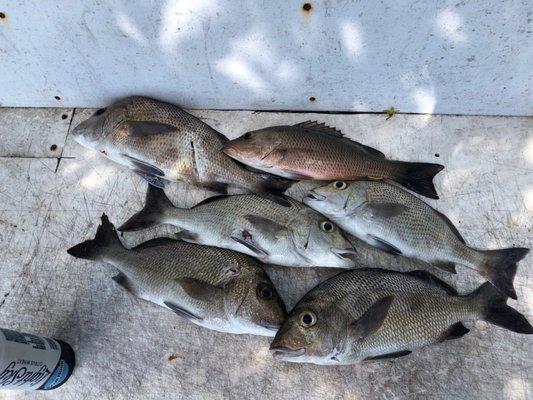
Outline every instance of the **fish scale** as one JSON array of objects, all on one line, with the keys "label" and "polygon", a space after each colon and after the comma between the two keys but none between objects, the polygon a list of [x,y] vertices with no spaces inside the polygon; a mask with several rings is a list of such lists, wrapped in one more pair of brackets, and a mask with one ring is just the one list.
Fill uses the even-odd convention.
[{"label": "fish scale", "polygon": [[[333,295],[331,299],[337,307],[355,320],[359,319],[362,315],[374,302],[388,295],[394,295],[394,301],[382,327],[374,334],[362,342],[354,341],[349,343],[345,356],[349,361],[357,360],[405,349],[411,349],[425,346],[435,342],[438,337],[450,326],[459,321],[467,322],[476,319],[476,309],[475,304],[460,297],[452,297],[444,290],[417,279],[405,279],[401,274],[387,274],[361,271],[356,274],[347,274],[341,277],[330,285],[334,287],[342,286],[349,289],[348,293],[341,292]],[[421,303],[417,310],[412,309],[413,300]]]}]

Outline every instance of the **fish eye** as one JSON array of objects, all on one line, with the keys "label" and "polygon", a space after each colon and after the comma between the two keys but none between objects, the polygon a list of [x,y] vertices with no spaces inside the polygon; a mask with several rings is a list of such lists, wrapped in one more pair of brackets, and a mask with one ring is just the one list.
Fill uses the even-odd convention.
[{"label": "fish eye", "polygon": [[347,186],[346,182],[342,181],[335,181],[333,184],[334,187],[340,190],[344,190]]},{"label": "fish eye", "polygon": [[265,300],[268,300],[272,298],[274,294],[273,295],[273,290],[269,287],[265,285],[259,285],[257,289],[257,293],[259,297]]},{"label": "fish eye", "polygon": [[252,135],[251,132],[248,132],[244,134],[243,137],[244,139],[248,139],[251,138]]},{"label": "fish eye", "polygon": [[311,311],[304,311],[300,314],[299,319],[299,323],[304,327],[308,328],[316,324],[317,320],[315,313]]},{"label": "fish eye", "polygon": [[328,232],[332,232],[334,230],[334,226],[331,222],[327,221],[322,221],[320,224],[320,228],[324,231],[330,233]]},{"label": "fish eye", "polygon": [[98,109],[94,114],[94,116],[98,116],[103,114],[108,109],[106,108],[100,108],[102,109]]}]

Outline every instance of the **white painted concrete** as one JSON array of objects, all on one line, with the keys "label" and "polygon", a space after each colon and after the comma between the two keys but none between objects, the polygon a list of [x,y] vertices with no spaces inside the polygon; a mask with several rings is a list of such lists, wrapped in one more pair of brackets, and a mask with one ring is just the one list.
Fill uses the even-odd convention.
[{"label": "white painted concrete", "polygon": [[[63,338],[75,346],[79,363],[74,374],[63,388],[47,393],[0,392],[0,400],[39,399],[238,399],[382,399],[411,398],[454,399],[529,399],[533,397],[531,339],[478,321],[464,338],[422,350],[400,360],[369,363],[347,367],[326,367],[277,363],[269,354],[267,338],[227,335],[198,328],[161,308],[130,296],[110,279],[115,273],[109,266],[72,259],[64,250],[94,234],[100,214],[105,211],[116,224],[123,221],[140,208],[146,185],[131,173],[67,139],[63,157],[55,174],[56,158],[32,158],[38,151],[0,158],[0,326]],[[479,247],[532,246],[533,188],[533,119],[523,118],[415,116],[397,115],[387,121],[383,115],[353,115],[200,111],[193,112],[231,138],[247,130],[271,124],[317,119],[341,128],[346,135],[383,150],[388,156],[411,160],[440,161],[447,167],[436,179],[441,200],[431,203],[450,216],[468,242]],[[277,268],[268,270],[290,307],[310,287],[332,272]],[[519,299],[509,303],[533,320],[532,255],[528,256],[520,266],[515,282]],[[19,110],[33,126],[19,124],[12,127],[14,137],[26,130],[36,136],[66,135],[66,127],[36,129],[42,125],[28,110]],[[208,194],[191,186],[176,184],[170,188],[174,203],[189,207]],[[458,267],[458,275],[439,275],[465,293],[482,282],[474,272]],[[140,234],[124,235],[125,243],[131,244],[174,230],[163,227]],[[374,266],[378,255],[361,248],[362,265]],[[73,125],[92,111],[76,110]],[[0,109],[0,126],[6,115],[13,119],[13,110]],[[64,110],[55,110],[50,120],[59,121]],[[290,192],[298,198],[304,188],[299,185]],[[43,110],[31,110],[37,117]],[[178,357],[169,362],[170,354]]]},{"label": "white painted concrete", "polygon": [[7,0],[0,3],[0,11],[6,15],[0,22],[0,106],[89,107],[102,106],[119,97],[132,94],[152,95],[193,108],[358,111],[380,111],[392,106],[404,112],[503,115],[532,115],[533,97],[531,92],[532,28],[532,4],[530,0],[484,1],[439,0],[421,1],[381,1],[321,0],[311,1],[312,8],[308,13],[302,10],[303,1],[201,0],[139,0],[104,2],[97,0],[80,0],[75,2],[30,0]]}]

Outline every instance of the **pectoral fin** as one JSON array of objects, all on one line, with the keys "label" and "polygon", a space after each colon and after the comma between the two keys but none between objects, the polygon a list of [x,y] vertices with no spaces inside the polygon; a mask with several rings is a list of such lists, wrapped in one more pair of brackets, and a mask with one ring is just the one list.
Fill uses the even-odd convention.
[{"label": "pectoral fin", "polygon": [[138,292],[131,281],[122,273],[120,273],[117,275],[112,277],[112,279],[126,290],[136,296],[138,296]]},{"label": "pectoral fin", "polygon": [[372,235],[367,235],[366,238],[367,243],[368,243],[373,246],[391,254],[396,255],[400,255],[402,254],[401,250],[383,240]]},{"label": "pectoral fin", "polygon": [[243,230],[239,236],[235,235],[231,236],[231,239],[241,244],[249,249],[257,255],[257,256],[262,257],[268,256],[268,252],[262,249],[254,242],[251,234],[247,230]]},{"label": "pectoral fin", "polygon": [[390,359],[402,357],[408,355],[412,353],[412,351],[406,350],[402,351],[401,351],[380,355],[378,356],[365,358],[364,361],[371,360]]},{"label": "pectoral fin", "polygon": [[165,301],[164,304],[174,312],[182,317],[183,317],[189,320],[201,321],[204,319],[187,310],[171,302]]},{"label": "pectoral fin", "polygon": [[129,121],[125,123],[129,126],[129,134],[131,137],[135,137],[139,138],[156,135],[162,134],[169,133],[176,131],[176,127],[171,125],[153,121]]},{"label": "pectoral fin", "polygon": [[186,277],[175,279],[175,282],[185,291],[187,295],[197,300],[203,301],[207,301],[215,296],[221,295],[223,288],[219,287],[198,279],[194,278]]},{"label": "pectoral fin", "polygon": [[277,222],[267,218],[257,215],[248,214],[243,217],[252,224],[254,230],[259,230],[265,234],[273,237],[277,237],[281,235],[288,230],[285,226]]},{"label": "pectoral fin", "polygon": [[395,297],[391,295],[383,298],[375,302],[371,307],[367,309],[361,317],[350,325],[351,333],[355,336],[356,340],[362,340],[379,330],[388,314],[390,308]]},{"label": "pectoral fin", "polygon": [[367,208],[371,214],[372,218],[377,218],[388,219],[399,215],[405,212],[408,208],[402,204],[392,203],[372,203],[368,202],[370,203],[366,203],[365,208]]}]

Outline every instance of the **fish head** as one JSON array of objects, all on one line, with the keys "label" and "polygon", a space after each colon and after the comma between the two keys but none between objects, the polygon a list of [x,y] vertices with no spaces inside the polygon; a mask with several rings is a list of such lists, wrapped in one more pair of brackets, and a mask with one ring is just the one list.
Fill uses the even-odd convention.
[{"label": "fish head", "polygon": [[281,141],[277,134],[277,127],[271,127],[254,131],[250,131],[235,139],[226,142],[223,148],[223,152],[227,155],[249,166],[260,169],[267,169],[271,168],[282,158],[283,154],[280,148]]},{"label": "fish head", "polygon": [[342,341],[345,323],[341,314],[337,313],[334,308],[327,304],[327,296],[320,296],[309,298],[310,292],[301,300],[289,314],[277,333],[270,346],[273,356],[283,361],[294,362],[303,362],[321,364],[332,364],[339,363],[331,360],[338,352],[338,345]]},{"label": "fish head", "polygon": [[71,132],[72,137],[80,144],[85,147],[94,149],[98,147],[111,132],[122,122],[126,120],[127,114],[127,103],[121,102],[116,104],[103,108],[97,110],[93,115],[76,126]]},{"label": "fish head", "polygon": [[314,265],[326,267],[349,268],[354,266],[353,260],[355,252],[352,245],[345,237],[340,229],[332,222],[325,217],[317,213],[312,210],[308,209],[308,224],[302,224],[301,221],[297,224],[292,224],[291,229],[294,244],[300,255],[309,260],[313,261]]},{"label": "fish head", "polygon": [[274,336],[284,320],[287,314],[285,305],[269,277],[261,267],[257,266],[249,271],[244,271],[228,285],[226,299],[226,308],[231,313],[230,318],[238,324],[243,332],[265,336]]},{"label": "fish head", "polygon": [[359,206],[366,201],[366,192],[362,181],[335,181],[323,186],[317,187],[309,191],[303,200],[304,204],[325,215],[332,217],[338,216],[340,217],[345,215],[347,209]]}]

